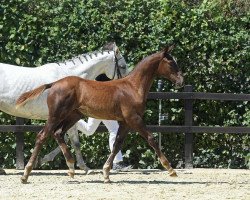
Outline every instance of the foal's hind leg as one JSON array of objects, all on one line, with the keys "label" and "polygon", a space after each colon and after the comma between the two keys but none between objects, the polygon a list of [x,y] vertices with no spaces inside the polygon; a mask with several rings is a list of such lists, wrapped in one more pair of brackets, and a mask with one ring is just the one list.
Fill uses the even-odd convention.
[{"label": "foal's hind leg", "polygon": [[67,166],[68,164],[69,170],[68,175],[73,178],[75,173],[74,166],[75,161],[74,160],[72,155],[68,147],[65,142],[64,138],[64,134],[81,118],[81,114],[77,111],[74,111],[68,115],[60,124],[57,129],[53,134],[53,136],[56,140],[60,147],[66,160]]},{"label": "foal's hind leg", "polygon": [[146,127],[143,122],[142,118],[138,115],[134,115],[134,116],[126,120],[133,129],[139,132],[139,133],[143,138],[147,140],[148,144],[154,149],[158,156],[163,167],[168,170],[169,174],[174,177],[177,176],[177,175],[174,169],[171,167],[169,162],[165,156],[160,149],[158,144],[156,143],[154,139],[153,134],[148,131],[147,131]]},{"label": "foal's hind leg", "polygon": [[[52,161],[53,161],[58,154],[61,153],[61,150],[59,146],[58,147],[49,153],[44,156],[44,157],[39,160],[38,164],[41,165],[47,162]],[[66,143],[70,140],[67,138],[67,134],[65,134],[65,139]]]},{"label": "foal's hind leg", "polygon": [[69,138],[74,149],[75,150],[76,158],[79,168],[83,170],[88,174],[89,173],[89,169],[86,165],[83,159],[82,154],[80,149],[80,145],[78,131],[76,125],[74,125],[74,126],[70,128],[67,132],[67,133],[69,136]]},{"label": "foal's hind leg", "polygon": [[[86,165],[83,159],[82,154],[80,150],[80,145],[78,131],[76,127],[76,125],[75,125],[69,129],[65,135],[65,140],[67,144],[69,139],[70,139],[72,145],[74,149],[76,154],[76,158],[79,168],[85,171],[85,173],[89,174],[92,171],[89,171],[89,169]],[[58,145],[58,147],[52,151],[48,154],[43,157],[39,162],[40,166],[41,165],[47,162],[52,161],[54,160],[55,156],[57,156],[60,152],[61,154],[61,149]],[[67,135],[67,133],[69,137],[68,139]]]},{"label": "foal's hind leg", "polygon": [[43,129],[37,134],[35,146],[31,156],[26,166],[25,167],[24,174],[21,178],[22,183],[27,183],[28,177],[31,172],[33,167],[34,167],[37,157],[40,151],[42,146],[53,128],[52,124],[50,124],[49,119],[48,121]]},{"label": "foal's hind leg", "polygon": [[124,122],[120,122],[118,131],[114,145],[111,153],[108,158],[103,167],[104,181],[104,183],[109,183],[110,181],[109,177],[109,173],[111,169],[113,161],[116,155],[120,150],[124,140],[128,134],[129,128]]}]

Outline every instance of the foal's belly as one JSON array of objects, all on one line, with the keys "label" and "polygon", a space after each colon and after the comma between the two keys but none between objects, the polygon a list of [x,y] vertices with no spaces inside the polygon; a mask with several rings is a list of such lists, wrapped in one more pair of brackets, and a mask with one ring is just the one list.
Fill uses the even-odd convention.
[{"label": "foal's belly", "polygon": [[85,106],[82,106],[78,109],[83,115],[97,119],[112,120],[122,121],[122,118],[119,116],[114,113],[116,112],[111,112],[108,110],[98,110],[97,108],[97,110],[93,108],[89,108]]}]

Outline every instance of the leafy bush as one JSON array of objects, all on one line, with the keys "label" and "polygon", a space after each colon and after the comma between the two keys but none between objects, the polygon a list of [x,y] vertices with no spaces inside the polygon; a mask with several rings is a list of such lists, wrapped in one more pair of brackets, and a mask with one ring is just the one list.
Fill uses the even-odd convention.
[{"label": "leafy bush", "polygon": [[[185,82],[194,86],[194,91],[212,92],[249,93],[250,61],[249,29],[250,7],[247,0],[227,1],[205,0],[180,1],[166,0],[162,1],[148,0],[102,1],[92,0],[56,0],[52,1],[38,0],[2,0],[0,7],[0,62],[32,67],[41,65],[49,62],[61,60],[86,52],[98,49],[108,41],[116,41],[127,61],[131,69],[144,57],[160,49],[169,43],[175,43],[176,47],[173,52],[186,77]],[[249,135],[219,134],[204,134],[195,134],[195,167],[220,167],[247,168],[244,158],[249,154]],[[194,107],[194,125],[249,126],[250,122],[249,102],[242,102],[196,101]],[[125,160],[136,167],[151,168],[160,167],[154,152],[138,134],[129,134],[123,149]],[[108,134],[99,134],[89,137],[81,136],[82,149],[88,165],[92,167],[101,167],[107,157],[108,151]],[[164,134],[162,140],[163,150],[174,166],[183,161],[183,134]],[[0,134],[0,165],[7,167],[15,167],[15,139],[13,134]],[[169,119],[164,123],[172,125],[183,124],[183,101],[172,100],[163,102],[163,112],[168,113]],[[158,118],[158,101],[149,101],[145,116],[146,124],[157,124]],[[25,159],[27,160],[34,145],[34,134],[28,133],[25,137]],[[44,168],[66,168],[63,158],[59,157],[52,163],[45,165]],[[15,123],[14,118],[0,112],[0,124]],[[50,141],[43,150],[42,154],[48,153],[56,144]],[[163,91],[176,91],[166,80]],[[152,91],[156,91],[156,82],[152,86]]]}]

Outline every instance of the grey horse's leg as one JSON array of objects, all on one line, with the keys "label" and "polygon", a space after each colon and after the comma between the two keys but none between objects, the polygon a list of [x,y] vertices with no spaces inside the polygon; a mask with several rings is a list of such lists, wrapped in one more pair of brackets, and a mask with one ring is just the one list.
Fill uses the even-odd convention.
[{"label": "grey horse's leg", "polygon": [[6,175],[6,173],[4,169],[0,168],[0,175]]},{"label": "grey horse's leg", "polygon": [[76,125],[75,125],[69,129],[67,133],[68,133],[69,138],[71,142],[71,144],[74,149],[76,156],[77,164],[79,168],[83,170],[88,174],[92,171],[88,171],[90,170],[86,165],[83,159],[82,154],[80,148],[80,144],[78,132]]}]

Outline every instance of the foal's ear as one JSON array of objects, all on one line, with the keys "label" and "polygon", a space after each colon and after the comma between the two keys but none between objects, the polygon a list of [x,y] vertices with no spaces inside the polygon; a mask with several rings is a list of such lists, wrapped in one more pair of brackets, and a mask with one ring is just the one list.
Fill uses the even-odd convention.
[{"label": "foal's ear", "polygon": [[169,47],[168,51],[169,53],[175,48],[175,44],[173,44]]},{"label": "foal's ear", "polygon": [[165,47],[164,51],[165,53],[169,53],[174,49],[175,45],[176,44],[173,44],[170,46]]},{"label": "foal's ear", "polygon": [[175,45],[173,44],[170,46],[165,47],[163,51],[164,51],[164,55],[165,55],[169,53],[174,49]]}]

